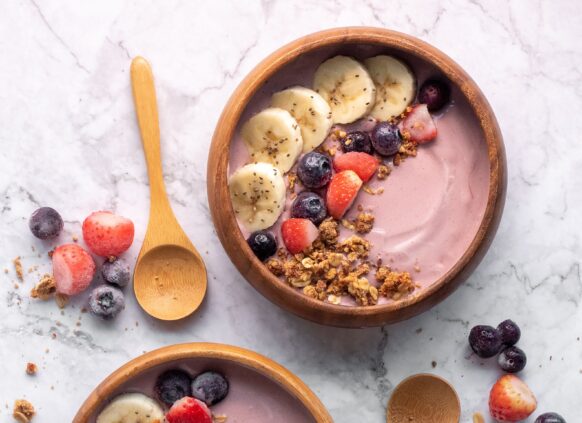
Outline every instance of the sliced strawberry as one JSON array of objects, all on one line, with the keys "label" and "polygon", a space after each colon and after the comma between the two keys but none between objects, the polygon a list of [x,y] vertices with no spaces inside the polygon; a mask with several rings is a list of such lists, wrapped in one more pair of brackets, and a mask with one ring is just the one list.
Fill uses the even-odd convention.
[{"label": "sliced strawberry", "polygon": [[116,215],[108,211],[99,211],[91,214],[84,220],[82,229],[84,241],[93,253],[103,257],[117,256],[126,251],[132,245],[134,234],[134,226],[132,221],[124,217]]},{"label": "sliced strawberry", "polygon": [[175,402],[165,416],[167,423],[212,423],[211,413],[206,404],[194,398],[186,396]]},{"label": "sliced strawberry", "polygon": [[535,396],[524,382],[514,375],[505,375],[500,378],[493,387],[490,393],[489,405],[491,416],[501,422],[515,422],[525,419],[534,412],[537,406],[537,402]]},{"label": "sliced strawberry", "polygon": [[408,138],[412,141],[419,143],[425,143],[434,139],[437,135],[437,129],[433,120],[429,112],[426,104],[418,104],[412,108],[412,110],[405,118],[402,122],[400,128],[403,136]]},{"label": "sliced strawberry", "polygon": [[317,228],[309,219],[299,218],[292,218],[283,222],[281,229],[281,233],[283,241],[287,249],[291,254],[295,254],[299,253],[310,246],[318,236],[319,232]]},{"label": "sliced strawberry", "polygon": [[373,156],[369,154],[361,152],[348,152],[348,153],[336,156],[333,162],[334,168],[337,173],[346,170],[352,170],[359,176],[362,181],[367,182],[375,173],[379,166],[379,161]]},{"label": "sliced strawberry", "polygon": [[68,295],[75,295],[85,290],[90,284],[95,273],[96,264],[90,254],[77,244],[65,244],[55,249],[52,255],[53,276],[55,281],[57,292]]},{"label": "sliced strawberry", "polygon": [[340,219],[350,207],[355,199],[363,183],[359,176],[352,170],[345,170],[334,175],[328,187],[326,199],[329,214],[336,219]]}]

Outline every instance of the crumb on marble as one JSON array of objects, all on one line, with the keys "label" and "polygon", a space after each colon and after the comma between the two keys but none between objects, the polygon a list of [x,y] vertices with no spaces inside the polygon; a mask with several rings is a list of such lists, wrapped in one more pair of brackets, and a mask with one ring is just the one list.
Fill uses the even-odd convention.
[{"label": "crumb on marble", "polygon": [[69,296],[65,294],[59,293],[58,292],[55,296],[55,300],[59,308],[62,309],[66,307],[66,306],[69,302]]},{"label": "crumb on marble", "polygon": [[38,370],[38,366],[34,363],[30,362],[28,362],[26,366],[26,374],[31,376],[36,374]]},{"label": "crumb on marble", "polygon": [[42,300],[47,300],[53,296],[56,292],[56,285],[53,277],[49,274],[45,274],[33,289],[32,289],[30,294],[32,298],[36,298]]},{"label": "crumb on marble", "polygon": [[35,410],[33,405],[28,401],[23,399],[15,400],[13,411],[13,418],[20,423],[27,423],[31,421],[35,414]]},{"label": "crumb on marble", "polygon": [[485,420],[483,416],[480,412],[475,412],[473,415],[473,423],[485,423]]},{"label": "crumb on marble", "polygon": [[17,277],[22,283],[23,279],[23,269],[20,256],[17,257],[13,259],[13,263]]}]

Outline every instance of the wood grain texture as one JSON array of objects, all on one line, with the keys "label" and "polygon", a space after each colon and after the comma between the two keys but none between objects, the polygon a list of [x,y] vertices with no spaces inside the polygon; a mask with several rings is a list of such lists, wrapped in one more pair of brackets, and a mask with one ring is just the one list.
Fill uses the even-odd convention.
[{"label": "wood grain texture", "polygon": [[459,423],[461,412],[460,401],[455,391],[449,383],[440,377],[429,374],[418,374],[410,377],[401,382],[394,390],[387,407],[387,423]]},{"label": "wood grain texture", "polygon": [[133,95],[148,171],[151,197],[149,221],[144,241],[134,271],[134,292],[141,307],[150,315],[162,320],[175,320],[183,318],[194,312],[202,302],[205,296],[207,284],[207,276],[203,260],[179,224],[173,212],[166,193],[163,177],[160,142],[160,135],[156,96],[152,71],[148,62],[139,56],[132,61],[131,76]]},{"label": "wood grain texture", "polygon": [[266,357],[252,351],[228,345],[208,343],[190,343],[170,346],[147,353],[129,362],[117,370],[104,380],[90,395],[83,404],[74,418],[73,423],[89,423],[89,418],[102,407],[105,401],[109,400],[113,392],[129,380],[136,377],[144,371],[169,362],[191,358],[207,358],[237,363],[267,377],[280,385],[301,402],[318,423],[333,423],[331,416],[316,395],[296,376],[282,366]]},{"label": "wood grain texture", "polygon": [[[350,27],[333,29],[309,35],[290,43],[273,53],[255,67],[236,89],[226,105],[216,127],[211,146],[208,163],[207,185],[209,204],[217,234],[228,255],[241,274],[260,292],[277,305],[302,317],[323,324],[350,327],[378,326],[403,320],[424,312],[450,295],[471,273],[482,259],[494,238],[504,206],[507,181],[505,152],[501,133],[494,115],[486,99],[476,84],[462,68],[442,52],[422,41],[410,36],[386,29],[363,27]],[[279,280],[255,257],[239,230],[228,192],[228,165],[230,145],[239,119],[247,104],[261,85],[284,66],[303,54],[322,47],[347,44],[366,44],[383,46],[425,59],[441,71],[463,93],[478,119],[487,145],[490,165],[488,201],[484,215],[476,235],[464,254],[450,271],[419,295],[388,304],[365,307],[347,307],[326,303],[310,298]]]}]

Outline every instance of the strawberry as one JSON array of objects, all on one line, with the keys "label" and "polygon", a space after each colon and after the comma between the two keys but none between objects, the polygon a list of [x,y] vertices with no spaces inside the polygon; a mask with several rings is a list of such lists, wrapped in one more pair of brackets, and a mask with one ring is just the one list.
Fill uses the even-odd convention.
[{"label": "strawberry", "polygon": [[65,244],[55,249],[52,255],[53,276],[55,281],[57,292],[68,295],[75,295],[85,290],[90,284],[95,273],[96,266],[94,261],[89,253],[77,244]]},{"label": "strawberry", "polygon": [[329,214],[336,219],[340,219],[350,207],[355,199],[362,185],[362,181],[358,175],[352,170],[345,170],[334,175],[328,187],[326,199]]},{"label": "strawberry", "polygon": [[349,152],[345,154],[336,156],[333,162],[334,168],[337,173],[346,170],[352,170],[359,176],[362,181],[366,182],[374,175],[379,166],[379,161],[373,156],[369,154],[361,152]]},{"label": "strawberry", "polygon": [[82,229],[84,241],[92,252],[103,257],[118,256],[129,248],[133,242],[134,232],[134,226],[132,221],[124,217],[116,215],[108,211],[99,211],[91,214],[84,220]]},{"label": "strawberry", "polygon": [[434,139],[437,135],[437,129],[433,120],[429,112],[426,104],[418,104],[412,108],[412,110],[404,119],[401,124],[400,130],[404,137],[420,144],[428,142]]},{"label": "strawberry", "polygon": [[186,396],[174,403],[174,404],[167,413],[165,417],[168,423],[212,423],[211,413],[206,404],[194,398]]},{"label": "strawberry", "polygon": [[299,218],[290,218],[281,224],[281,233],[283,241],[288,251],[292,254],[296,254],[302,251],[313,243],[320,233],[317,228],[309,219]]},{"label": "strawberry", "polygon": [[534,412],[537,406],[537,402],[535,396],[524,382],[514,375],[505,375],[498,380],[493,387],[490,393],[489,405],[491,416],[501,422],[516,422],[525,419]]}]

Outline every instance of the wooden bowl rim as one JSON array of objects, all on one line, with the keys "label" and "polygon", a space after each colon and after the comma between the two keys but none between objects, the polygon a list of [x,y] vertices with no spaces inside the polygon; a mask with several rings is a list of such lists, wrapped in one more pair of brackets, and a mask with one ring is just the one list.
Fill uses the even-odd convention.
[{"label": "wooden bowl rim", "polygon": [[269,358],[250,350],[225,344],[211,343],[184,343],[160,348],[144,354],[130,361],[116,370],[100,383],[84,402],[74,418],[73,423],[87,423],[91,417],[105,401],[109,400],[114,391],[127,381],[152,368],[174,361],[185,359],[203,358],[227,361],[240,365],[256,372],[279,384],[304,405],[318,423],[333,423],[332,419],[324,405],[308,386],[300,379],[284,367]]},{"label": "wooden bowl rim", "polygon": [[461,402],[458,394],[455,388],[449,381],[442,377],[438,375],[430,373],[418,373],[407,377],[400,381],[396,387],[394,388],[390,397],[387,404],[386,413],[387,423],[388,421],[390,409],[394,396],[398,389],[402,387],[405,384],[413,380],[421,378],[429,378],[437,380],[443,383],[450,388],[450,390],[454,395],[458,407],[459,413],[459,422],[462,409],[461,408]]},{"label": "wooden bowl rim", "polygon": [[[427,300],[434,295],[439,303],[462,282],[479,262],[488,248],[497,229],[505,200],[506,180],[506,161],[502,136],[494,114],[486,98],[477,85],[459,65],[441,51],[421,40],[405,34],[387,29],[370,27],[341,27],[309,34],[283,46],[265,58],[242,80],[229,99],[217,123],[210,148],[207,172],[207,185],[209,204],[216,231],[225,250],[239,271],[252,286],[274,303],[304,318],[320,323],[348,327],[377,326],[411,317],[424,311],[433,305]],[[283,67],[305,53],[324,47],[342,44],[365,44],[378,45],[418,57],[430,63],[458,87],[467,100],[479,122],[482,133],[488,147],[489,169],[489,192],[487,204],[481,223],[473,240],[463,255],[447,273],[417,295],[392,303],[370,306],[345,306],[326,303],[309,297],[282,282],[268,270],[264,264],[255,257],[243,236],[236,220],[228,192],[228,164],[231,144],[238,122],[248,103],[263,83]],[[397,313],[412,307],[417,311],[403,317]],[[353,316],[359,316],[357,320],[352,321]]]}]

